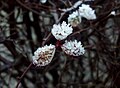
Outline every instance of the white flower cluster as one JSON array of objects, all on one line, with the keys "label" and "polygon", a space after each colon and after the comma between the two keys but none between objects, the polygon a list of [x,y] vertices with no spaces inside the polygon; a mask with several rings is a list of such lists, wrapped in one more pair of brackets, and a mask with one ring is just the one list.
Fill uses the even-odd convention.
[{"label": "white flower cluster", "polygon": [[52,60],[55,53],[55,46],[50,44],[48,47],[46,44],[46,46],[39,48],[34,52],[33,60],[33,64],[37,66],[45,66],[49,64]]},{"label": "white flower cluster", "polygon": [[68,23],[69,23],[74,27],[78,25],[81,21],[81,17],[79,15],[78,11],[77,11],[73,12],[73,13],[69,15],[68,19]]},{"label": "white flower cluster", "polygon": [[81,8],[80,6],[79,8],[79,12],[80,16],[85,18],[89,20],[97,19],[96,18],[95,10],[94,10],[88,5],[82,4]]},{"label": "white flower cluster", "polygon": [[[69,36],[73,31],[73,28],[71,27],[73,26],[76,26],[81,22],[81,17],[83,17],[89,20],[97,19],[96,18],[95,12],[92,8],[91,9],[89,5],[82,4],[82,6],[78,8],[80,9],[76,11],[69,15],[68,20],[68,22],[69,24],[68,24],[64,21],[63,20],[62,24],[54,24],[52,29],[51,32],[52,34],[58,41],[66,39],[68,35]],[[49,64],[52,60],[55,53],[56,48],[55,47],[55,46],[50,44],[48,47],[46,44],[46,46],[39,48],[34,52],[33,60],[33,64],[39,66],[45,66]],[[72,41],[65,41],[65,42],[61,47],[64,52],[69,55],[75,56],[79,56],[84,54],[85,52],[85,50],[80,41],[79,42],[76,40]],[[45,1],[46,3],[46,0],[42,0],[40,1]],[[72,24],[70,25],[73,25],[71,26],[69,25]]]},{"label": "white flower cluster", "polygon": [[81,17],[83,17],[87,19],[88,20],[92,20],[96,19],[95,9],[94,11],[89,5],[83,4],[82,4],[81,8],[80,6],[78,10],[69,15],[68,19],[68,23],[69,23],[73,26],[77,26],[81,21]]},{"label": "white flower cluster", "polygon": [[63,20],[62,24],[57,24],[59,25],[55,24],[53,26],[52,31],[51,31],[54,37],[58,40],[62,40],[66,38],[66,37],[72,33],[73,29],[70,25],[71,24],[66,24],[65,20],[64,22]]},{"label": "white flower cluster", "polygon": [[79,40],[79,42],[76,41],[78,40],[73,40],[75,41],[65,41],[65,42],[61,47],[64,52],[69,55],[76,56],[83,55],[85,52],[84,48]]}]

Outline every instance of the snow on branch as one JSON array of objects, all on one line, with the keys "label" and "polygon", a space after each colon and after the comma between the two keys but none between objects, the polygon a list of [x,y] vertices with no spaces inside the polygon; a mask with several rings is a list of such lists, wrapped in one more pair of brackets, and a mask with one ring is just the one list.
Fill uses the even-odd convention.
[{"label": "snow on branch", "polygon": [[70,11],[78,7],[83,1],[81,0],[82,1],[77,1],[72,7],[65,9],[60,9],[61,11],[66,12]]}]

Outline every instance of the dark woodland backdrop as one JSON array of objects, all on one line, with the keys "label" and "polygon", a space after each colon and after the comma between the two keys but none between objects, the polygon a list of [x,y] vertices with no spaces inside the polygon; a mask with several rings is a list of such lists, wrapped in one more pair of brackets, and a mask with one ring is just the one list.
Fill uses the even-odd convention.
[{"label": "dark woodland backdrop", "polygon": [[[83,29],[76,27],[74,29],[74,33],[68,38],[80,40],[84,46],[86,51],[83,56],[75,57],[67,56],[58,48],[52,61],[48,66],[42,67],[37,67],[33,65],[25,75],[21,81],[21,84],[19,88],[120,88],[120,0],[97,0],[93,1],[87,0],[83,3],[91,4],[89,5],[96,10],[97,18],[96,20],[90,21],[83,19],[83,21],[80,25]],[[56,40],[50,33],[52,28],[54,24],[58,22],[67,21],[67,18],[72,11],[68,12],[62,16],[61,15],[62,11],[59,9],[68,8],[79,0],[48,0],[45,4],[41,4],[39,0],[0,0],[0,88],[15,88],[19,78],[32,61],[32,56],[35,50],[39,47],[43,46],[47,44],[55,44]],[[116,16],[109,15],[112,11],[116,11]],[[56,20],[57,17],[62,19]]]}]

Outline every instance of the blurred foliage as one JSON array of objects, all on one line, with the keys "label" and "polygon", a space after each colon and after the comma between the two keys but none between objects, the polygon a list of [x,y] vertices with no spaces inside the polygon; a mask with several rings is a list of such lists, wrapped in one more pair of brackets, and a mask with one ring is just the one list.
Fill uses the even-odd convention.
[{"label": "blurred foliage", "polygon": [[[82,18],[83,22],[81,24],[74,28],[74,33],[67,38],[67,40],[73,39],[72,40],[76,39],[82,41],[86,51],[85,55],[77,57],[72,57],[66,55],[58,48],[52,61],[48,66],[42,67],[37,67],[33,65],[25,75],[23,79],[21,80],[21,84],[19,88],[120,88],[120,24],[120,0],[94,0],[96,1],[90,0],[84,0],[83,3],[89,4],[96,10],[97,18],[96,20],[90,21]],[[67,16],[75,10],[74,9],[62,15],[63,12],[59,9],[68,8],[75,4],[79,0],[49,0],[44,4],[40,3],[39,0],[0,0],[0,88],[15,88],[19,78],[31,62],[32,60],[32,56],[34,52],[37,48],[47,44],[56,44],[56,39],[50,34],[53,24],[58,23],[63,21],[67,21]],[[116,16],[110,15],[111,11],[116,11]]]}]

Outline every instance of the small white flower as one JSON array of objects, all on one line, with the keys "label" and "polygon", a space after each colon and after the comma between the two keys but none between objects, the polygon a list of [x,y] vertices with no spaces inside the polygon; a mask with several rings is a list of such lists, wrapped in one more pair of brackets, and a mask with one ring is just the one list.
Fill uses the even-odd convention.
[{"label": "small white flower", "polygon": [[46,46],[39,48],[34,52],[33,60],[33,64],[37,66],[45,66],[49,64],[52,60],[55,53],[55,46],[50,44],[48,47],[46,44]]},{"label": "small white flower", "polygon": [[94,10],[88,5],[82,4],[81,8],[80,6],[79,9],[79,14],[83,17],[89,20],[97,19],[96,18],[95,10]]},{"label": "small white flower", "polygon": [[81,17],[78,12],[79,11],[77,11],[73,12],[73,13],[69,15],[68,19],[68,23],[69,23],[74,27],[78,25],[81,21]]},{"label": "small white flower", "polygon": [[55,24],[54,23],[52,30],[51,31],[54,37],[58,40],[62,40],[66,38],[66,37],[72,33],[73,29],[70,25],[71,24],[66,24],[65,20],[64,22],[63,20],[62,24],[57,24],[59,25]]},{"label": "small white flower", "polygon": [[115,16],[116,15],[115,11],[113,11],[109,14]]},{"label": "small white flower", "polygon": [[70,42],[66,41],[65,42],[61,47],[64,52],[69,55],[76,56],[83,55],[85,52],[84,48],[79,40],[79,42],[76,41],[78,40],[73,40],[75,41],[68,41]]},{"label": "small white flower", "polygon": [[46,3],[47,0],[40,0],[41,3]]}]

